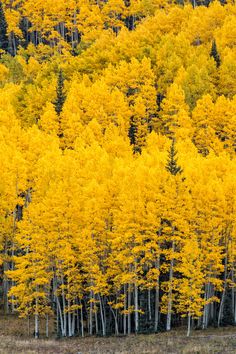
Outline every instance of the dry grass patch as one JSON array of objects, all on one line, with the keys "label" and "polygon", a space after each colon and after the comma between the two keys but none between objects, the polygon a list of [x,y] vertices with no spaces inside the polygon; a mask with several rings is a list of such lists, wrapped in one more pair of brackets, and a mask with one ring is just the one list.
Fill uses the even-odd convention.
[{"label": "dry grass patch", "polygon": [[[236,353],[236,328],[230,327],[219,329],[212,329],[192,332],[192,336],[187,339],[185,329],[181,329],[175,330],[169,333],[165,333],[146,335],[133,335],[129,337],[111,337],[101,338],[93,337],[81,338],[63,339],[59,340],[42,338],[38,340],[28,337],[28,330],[27,321],[13,316],[6,317],[1,315],[0,322],[0,354],[16,354],[20,353],[29,354],[79,354],[155,354],[188,354],[192,353],[199,354],[225,354]],[[31,335],[33,338],[33,322],[30,327],[31,329]],[[42,322],[41,332],[43,336],[44,327]],[[51,332],[53,327],[51,323]]]}]

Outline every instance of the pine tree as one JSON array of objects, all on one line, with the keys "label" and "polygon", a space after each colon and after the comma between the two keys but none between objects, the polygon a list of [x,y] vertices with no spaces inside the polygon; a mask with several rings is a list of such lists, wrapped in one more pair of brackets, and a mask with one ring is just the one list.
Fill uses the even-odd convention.
[{"label": "pine tree", "polygon": [[55,109],[57,113],[58,117],[61,113],[63,108],[64,102],[65,104],[66,96],[64,90],[64,78],[62,70],[59,71],[59,72],[57,84],[57,96],[55,101],[54,102]]},{"label": "pine tree", "polygon": [[177,163],[178,159],[176,158],[177,152],[175,148],[175,139],[172,139],[172,143],[170,148],[169,153],[168,161],[166,166],[166,170],[170,172],[173,175],[181,174],[183,170],[182,169]]},{"label": "pine tree", "polygon": [[135,136],[136,134],[137,128],[134,123],[133,119],[131,119],[130,125],[129,129],[128,136],[130,140],[130,144],[133,145],[135,145],[136,140]]},{"label": "pine tree", "polygon": [[7,24],[4,11],[3,8],[2,2],[0,2],[0,49],[7,51],[8,49],[8,45],[7,28]]},{"label": "pine tree", "polygon": [[218,52],[215,40],[213,40],[212,44],[211,53],[210,51],[210,56],[213,57],[214,61],[215,60],[217,68],[220,66],[221,62],[220,56]]}]

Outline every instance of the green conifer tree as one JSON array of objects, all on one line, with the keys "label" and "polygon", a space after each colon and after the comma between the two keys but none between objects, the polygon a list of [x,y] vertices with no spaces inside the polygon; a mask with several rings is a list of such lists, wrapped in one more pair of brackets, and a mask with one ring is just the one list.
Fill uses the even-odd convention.
[{"label": "green conifer tree", "polygon": [[220,66],[221,62],[220,56],[218,52],[215,40],[213,40],[211,49],[210,56],[213,57],[213,58],[215,61],[217,68]]},{"label": "green conifer tree", "polygon": [[173,175],[181,174],[183,170],[182,169],[178,164],[177,161],[178,161],[177,156],[176,158],[177,152],[175,146],[175,139],[172,139],[172,141],[170,149],[168,155],[168,159],[166,167],[166,170],[172,174]]},{"label": "green conifer tree", "polygon": [[57,84],[57,90],[56,88],[57,95],[56,99],[54,102],[55,109],[58,116],[61,114],[63,107],[64,104],[66,99],[66,95],[64,91],[64,78],[62,70],[59,71],[59,72]]}]

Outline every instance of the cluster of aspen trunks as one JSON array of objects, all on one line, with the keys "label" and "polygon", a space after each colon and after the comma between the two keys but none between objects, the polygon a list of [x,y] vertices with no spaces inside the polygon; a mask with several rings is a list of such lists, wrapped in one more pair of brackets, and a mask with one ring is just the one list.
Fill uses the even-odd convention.
[{"label": "cluster of aspen trunks", "polygon": [[[184,172],[177,161],[174,139],[169,150],[169,157],[166,162],[164,192],[168,194],[168,184],[171,183],[171,198],[168,202],[169,209],[159,212],[170,216],[170,219],[161,217],[159,227],[151,230],[151,225],[144,226],[151,215],[143,216],[143,220],[131,215],[128,217],[130,225],[123,225],[126,219],[125,212],[135,214],[134,210],[127,209],[121,204],[122,214],[118,217],[122,225],[115,225],[116,211],[104,210],[106,229],[90,231],[85,236],[79,235],[77,240],[76,233],[72,236],[73,222],[67,214],[69,207],[57,217],[58,229],[55,225],[46,225],[46,220],[38,220],[44,209],[35,211],[34,208],[40,208],[39,204],[33,205],[32,191],[28,190],[22,197],[25,201],[25,206],[18,205],[13,215],[13,232],[16,233],[16,224],[19,220],[18,249],[11,243],[5,245],[4,271],[9,276],[3,280],[3,295],[5,312],[9,313],[18,310],[26,317],[35,317],[35,336],[39,337],[39,321],[45,322],[47,337],[49,320],[53,318],[55,322],[55,332],[58,336],[91,335],[101,335],[141,333],[150,333],[165,330],[169,331],[174,326],[187,325],[187,332],[189,336],[191,328],[206,328],[210,325],[236,324],[236,301],[234,270],[234,241],[231,236],[232,222],[222,219],[222,225],[213,224],[208,227],[203,215],[187,218],[187,224],[197,223],[188,229],[183,220],[187,207],[185,198],[191,197],[190,186],[185,184]],[[44,211],[46,217],[48,212],[53,223],[53,214],[59,212],[55,209]],[[157,210],[165,194],[160,194],[160,201],[155,201]],[[180,215],[174,221],[175,209]],[[26,213],[25,220],[21,221],[22,213]],[[149,208],[148,202],[144,201],[144,208]],[[68,202],[67,196],[63,196],[64,203]],[[214,206],[209,212],[214,214]],[[16,270],[12,261],[16,260]],[[179,192],[174,196],[174,189]]]},{"label": "cluster of aspen trunks", "polygon": [[[62,13],[47,13],[48,9],[54,5],[43,6],[35,4],[25,5],[25,1],[20,2],[16,1],[10,2],[6,0],[1,2],[10,15],[12,11],[12,21],[17,23],[8,29],[8,41],[7,50],[11,55],[16,55],[19,47],[26,47],[31,43],[36,46],[41,44],[48,45],[52,48],[58,48],[60,52],[64,45],[60,41],[70,44],[73,54],[77,54],[76,49],[83,35],[83,26],[77,19],[78,14],[80,14],[80,3],[76,1],[72,6],[68,4],[68,8],[66,14]],[[88,11],[86,16],[89,17],[90,6],[96,5],[102,13],[100,22],[104,22],[102,26],[107,29],[111,28],[115,33],[119,32],[122,26],[126,27],[130,30],[134,30],[137,24],[145,15],[139,10],[137,14],[126,14],[119,3],[117,8],[109,8],[107,16],[113,18],[114,24],[109,22],[103,14],[102,10],[107,1],[99,1],[91,2],[87,1]],[[194,7],[201,5],[208,6],[212,0],[189,0],[191,1],[178,0],[177,4],[183,5],[189,3]],[[131,5],[132,1],[128,0],[124,0],[124,8],[126,8],[128,13]],[[32,10],[32,6],[35,6],[35,15]],[[0,17],[5,16],[1,9]],[[17,12],[20,20],[15,19]],[[94,25],[92,17],[91,15],[91,24]],[[161,7],[165,5],[157,3]],[[47,16],[50,22],[46,22]],[[225,4],[224,0],[220,3]],[[66,20],[62,19],[66,16]],[[5,19],[3,18],[0,23]]]}]

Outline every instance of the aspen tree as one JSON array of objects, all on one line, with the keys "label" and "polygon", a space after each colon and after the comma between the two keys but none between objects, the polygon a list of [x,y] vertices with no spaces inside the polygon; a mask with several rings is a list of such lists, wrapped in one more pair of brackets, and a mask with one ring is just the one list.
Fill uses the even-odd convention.
[{"label": "aspen tree", "polygon": [[[173,297],[173,287],[174,267],[175,255],[177,244],[178,237],[175,230],[180,227],[174,225],[172,220],[165,219],[167,220],[163,220],[163,224],[167,224],[167,229],[170,229],[169,234],[170,239],[171,243],[171,248],[167,257],[170,262],[169,271],[169,279],[167,289],[167,316],[166,329],[168,332],[171,328],[172,306],[173,300],[172,295]],[[178,188],[179,181],[174,182],[173,178],[178,177],[182,172],[182,168],[177,164],[177,160],[176,155],[177,153],[175,149],[175,142],[173,138],[172,140],[171,147],[169,151],[169,160],[167,161],[166,168],[173,180],[175,187],[174,193],[177,199],[180,198]],[[174,205],[170,205],[169,208],[172,209]],[[167,216],[168,214],[168,208],[167,210]],[[171,216],[171,211],[170,214]]]},{"label": "aspen tree", "polygon": [[[55,321],[54,333],[59,337],[156,332],[161,329],[164,319],[167,331],[180,322],[188,327],[187,336],[195,326],[204,329],[213,324],[232,324],[236,322],[235,239],[235,185],[236,103],[235,6],[214,1],[206,6],[199,0],[195,5],[155,0],[107,1],[2,0],[3,45],[9,44],[2,52],[0,67],[0,258],[4,310],[25,317],[34,317],[36,338],[40,323],[44,322],[47,337],[50,321]],[[218,47],[210,52],[214,40]],[[12,57],[3,51],[11,51]]]}]

